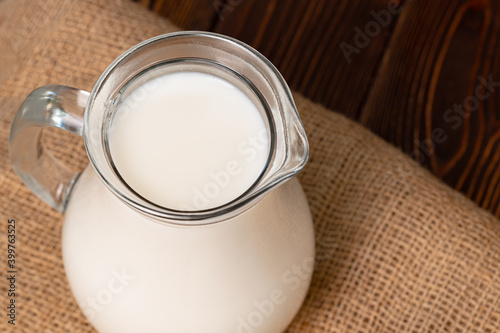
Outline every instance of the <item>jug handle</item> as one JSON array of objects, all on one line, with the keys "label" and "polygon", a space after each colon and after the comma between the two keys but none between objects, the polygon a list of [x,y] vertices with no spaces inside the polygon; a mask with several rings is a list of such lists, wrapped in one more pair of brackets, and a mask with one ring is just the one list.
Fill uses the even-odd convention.
[{"label": "jug handle", "polygon": [[72,170],[54,157],[45,147],[42,141],[42,128],[47,127],[53,127],[62,129],[82,137],[83,127],[83,117],[89,96],[88,92],[60,85],[50,85],[36,89],[26,97],[15,117],[11,126],[9,145],[10,160],[15,171],[25,184],[42,200],[60,212],[64,212],[71,189],[80,173]]}]

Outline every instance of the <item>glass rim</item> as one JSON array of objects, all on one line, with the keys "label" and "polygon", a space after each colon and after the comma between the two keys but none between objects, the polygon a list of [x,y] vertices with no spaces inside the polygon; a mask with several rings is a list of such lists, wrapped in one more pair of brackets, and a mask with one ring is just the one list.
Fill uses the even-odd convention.
[{"label": "glass rim", "polygon": [[[84,141],[90,163],[100,178],[116,197],[133,209],[157,221],[177,225],[206,225],[220,222],[240,214],[255,205],[264,193],[283,181],[296,175],[302,168],[308,156],[308,147],[306,147],[305,160],[298,168],[285,173],[264,186],[258,187],[268,169],[277,148],[276,141],[277,133],[272,112],[268,108],[265,98],[259,95],[259,90],[253,86],[252,82],[239,72],[227,66],[223,66],[231,70],[250,84],[249,87],[256,93],[263,105],[268,118],[269,130],[269,154],[265,167],[253,184],[238,197],[222,205],[207,209],[191,211],[185,211],[170,209],[153,203],[131,189],[135,193],[135,197],[131,197],[130,188],[128,193],[119,187],[122,185],[129,186],[123,179],[110,178],[105,172],[113,168],[108,162],[113,159],[106,151],[105,136],[106,127],[102,123],[98,141],[93,139],[92,126],[92,111],[96,98],[111,76],[117,68],[141,50],[166,40],[194,37],[201,37],[209,40],[213,39],[232,44],[255,57],[274,75],[287,94],[286,98],[290,100],[298,116],[290,91],[282,76],[270,61],[257,51],[244,43],[230,37],[214,33],[194,31],[181,31],[157,36],[144,41],[130,48],[113,61],[101,75],[92,90],[85,110],[83,132]],[[108,161],[107,165],[96,158],[96,154],[104,154]],[[122,184],[116,184],[117,180]]]}]

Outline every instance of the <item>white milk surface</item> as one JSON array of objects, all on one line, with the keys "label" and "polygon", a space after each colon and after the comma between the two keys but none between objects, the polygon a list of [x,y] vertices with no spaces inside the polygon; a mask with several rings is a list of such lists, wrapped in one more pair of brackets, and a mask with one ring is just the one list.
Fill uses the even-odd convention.
[{"label": "white milk surface", "polygon": [[120,174],[130,187],[147,199],[166,208],[191,211],[217,207],[235,199],[249,189],[264,169],[269,153],[269,144],[265,124],[257,108],[241,90],[227,81],[216,76],[198,72],[176,72],[163,75],[146,82],[133,91],[119,106],[110,128],[109,143],[112,158]]}]

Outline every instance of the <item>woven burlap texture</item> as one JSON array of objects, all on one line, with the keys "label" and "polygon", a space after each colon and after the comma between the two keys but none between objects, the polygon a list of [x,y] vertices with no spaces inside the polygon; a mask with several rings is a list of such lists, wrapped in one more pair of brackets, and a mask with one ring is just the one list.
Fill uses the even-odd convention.
[{"label": "woven burlap texture", "polygon": [[[500,229],[498,221],[458,193],[444,185],[397,150],[357,124],[296,94],[296,102],[307,131],[311,148],[310,161],[300,176],[313,213],[317,243],[317,259],[313,280],[307,299],[287,332],[500,332]],[[5,277],[0,281],[1,332],[94,332],[74,301],[66,280],[62,263],[60,242],[63,217],[35,197],[18,179],[9,164],[7,143],[10,124],[17,109],[26,95],[40,85],[62,84],[90,90],[100,74],[116,56],[141,40],[175,30],[175,27],[132,2],[96,0],[73,1],[67,0],[2,0],[0,4],[0,121],[0,181],[2,222],[0,233],[0,267],[3,277],[6,271],[7,218],[17,220],[17,295],[18,313],[16,327],[7,324],[6,315],[7,283]],[[57,156],[77,170],[87,163],[80,138],[51,130],[46,136],[48,145]]]}]

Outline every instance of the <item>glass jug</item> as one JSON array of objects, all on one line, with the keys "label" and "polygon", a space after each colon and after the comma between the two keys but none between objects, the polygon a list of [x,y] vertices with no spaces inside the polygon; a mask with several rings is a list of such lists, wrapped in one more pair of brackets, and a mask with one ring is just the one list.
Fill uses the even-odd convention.
[{"label": "glass jug", "polygon": [[[304,166],[308,157],[308,145],[304,129],[287,85],[273,65],[258,52],[237,40],[217,34],[201,32],[179,32],[156,37],[136,45],[116,59],[103,73],[90,93],[65,86],[45,86],[34,91],[25,99],[12,124],[10,139],[10,157],[15,171],[29,188],[44,201],[64,214],[63,237],[63,259],[68,280],[76,300],[83,312],[99,332],[194,332],[199,333],[248,332],[283,332],[303,303],[310,283],[314,265],[314,230],[307,200],[298,181],[293,178]],[[262,113],[269,141],[269,153],[267,162],[259,177],[246,192],[223,205],[203,210],[182,211],[165,208],[142,197],[122,179],[114,166],[108,143],[110,125],[119,99],[135,79],[145,73],[159,73],[177,70],[195,70],[220,77],[234,84],[251,97]],[[53,157],[43,146],[41,135],[43,127],[57,127],[83,137],[90,164],[82,173],[74,173]]]}]

